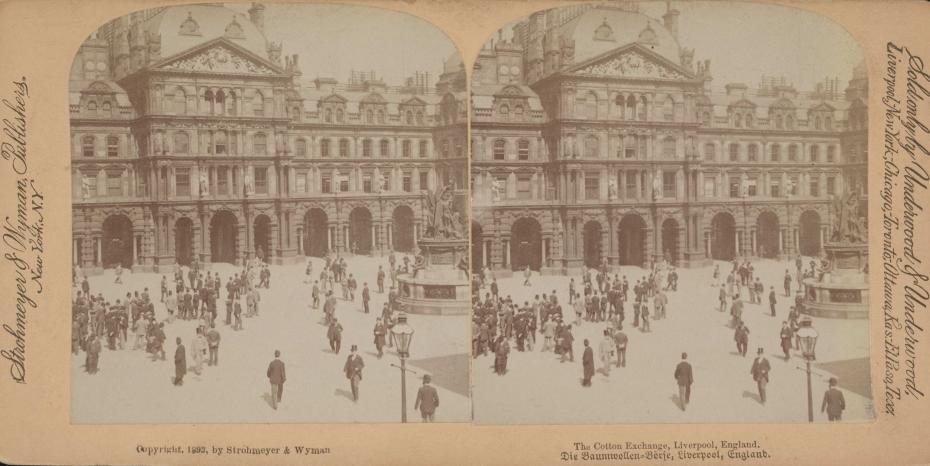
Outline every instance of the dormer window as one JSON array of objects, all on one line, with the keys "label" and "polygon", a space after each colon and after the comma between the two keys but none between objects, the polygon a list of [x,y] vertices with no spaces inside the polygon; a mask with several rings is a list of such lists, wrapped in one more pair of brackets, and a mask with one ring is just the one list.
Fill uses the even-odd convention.
[{"label": "dormer window", "polygon": [[92,115],[96,115],[98,108],[98,107],[95,101],[90,101],[87,105],[87,111]]},{"label": "dormer window", "polygon": [[594,35],[594,40],[607,41],[615,41],[612,28],[610,26],[607,22],[606,18],[604,18],[603,23],[596,28]]},{"label": "dormer window", "polygon": [[179,33],[181,35],[187,35],[200,36],[201,34],[197,21],[193,19],[191,14],[189,11],[187,18],[181,23]]},{"label": "dormer window", "polygon": [[245,37],[244,32],[241,26],[237,21],[235,16],[233,16],[232,20],[225,30],[225,36],[229,38],[236,39],[244,39]]},{"label": "dormer window", "polygon": [[324,121],[327,123],[332,123],[333,121],[333,114],[331,109],[326,109],[324,113]]}]

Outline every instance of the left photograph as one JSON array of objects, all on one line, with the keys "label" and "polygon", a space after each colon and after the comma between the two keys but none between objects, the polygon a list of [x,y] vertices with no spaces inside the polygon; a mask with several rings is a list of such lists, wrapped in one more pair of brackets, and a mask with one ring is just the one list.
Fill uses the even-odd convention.
[{"label": "left photograph", "polygon": [[116,18],[97,29],[79,48],[71,68],[69,96],[72,188],[72,280],[71,421],[75,424],[129,423],[358,422],[469,422],[470,285],[468,280],[466,75],[460,54],[450,39],[429,22],[407,14],[369,7],[318,4],[280,5],[216,3],[153,8]]}]

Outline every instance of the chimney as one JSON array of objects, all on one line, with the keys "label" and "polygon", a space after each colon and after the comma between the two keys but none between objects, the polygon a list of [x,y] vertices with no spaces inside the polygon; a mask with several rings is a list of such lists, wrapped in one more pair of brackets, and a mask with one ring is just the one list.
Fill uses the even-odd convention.
[{"label": "chimney", "polygon": [[665,27],[671,34],[678,41],[678,21],[680,13],[677,9],[672,9],[669,1],[666,2],[667,12],[663,15],[664,25]]},{"label": "chimney", "polygon": [[725,85],[726,93],[727,96],[736,96],[740,98],[745,98],[748,87],[746,84],[740,83],[730,83]]},{"label": "chimney", "polygon": [[265,6],[262,4],[257,2],[253,2],[251,7],[248,11],[249,16],[250,20],[256,27],[260,32],[264,33],[264,14]]}]

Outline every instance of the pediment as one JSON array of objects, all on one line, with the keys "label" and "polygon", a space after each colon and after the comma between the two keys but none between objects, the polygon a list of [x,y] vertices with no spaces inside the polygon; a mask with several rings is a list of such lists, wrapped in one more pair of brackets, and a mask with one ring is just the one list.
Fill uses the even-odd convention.
[{"label": "pediment", "polygon": [[756,104],[753,102],[747,99],[743,98],[732,104],[731,103],[731,107],[750,108],[755,108]]},{"label": "pediment", "polygon": [[406,106],[425,106],[426,104],[427,103],[418,97],[414,96],[402,102],[401,105]]},{"label": "pediment", "polygon": [[694,78],[688,71],[661,57],[636,45],[621,50],[613,51],[580,64],[569,71],[570,74],[581,76],[645,79],[680,80],[690,80]]},{"label": "pediment", "polygon": [[334,93],[322,98],[320,102],[326,103],[330,103],[343,104],[349,101],[346,98],[338,94]]},{"label": "pediment", "polygon": [[241,74],[276,75],[284,74],[277,66],[226,40],[221,38],[189,51],[162,61],[156,68],[162,70],[171,70],[191,72]]},{"label": "pediment", "polygon": [[816,112],[831,112],[835,110],[836,109],[832,106],[824,102],[821,103],[811,108],[810,110]]}]

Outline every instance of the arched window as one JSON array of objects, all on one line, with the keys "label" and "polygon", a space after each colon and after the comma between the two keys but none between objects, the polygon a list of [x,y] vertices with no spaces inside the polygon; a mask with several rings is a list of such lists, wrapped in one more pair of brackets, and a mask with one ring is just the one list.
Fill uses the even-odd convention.
[{"label": "arched window", "polygon": [[813,163],[818,163],[819,161],[819,146],[815,145],[811,145],[810,148],[810,162]]},{"label": "arched window", "polygon": [[390,145],[389,141],[386,139],[382,139],[380,142],[380,147],[379,156],[382,157],[389,157],[390,155],[389,145]]},{"label": "arched window", "polygon": [[794,129],[794,119],[792,115],[788,115],[786,118],[786,125],[787,129],[792,130]]},{"label": "arched window", "polygon": [[380,125],[381,124],[385,123],[385,115],[383,110],[378,110],[377,113],[377,121]]},{"label": "arched window", "polygon": [[645,96],[640,96],[640,104],[638,108],[638,120],[643,121],[647,120],[647,110],[648,102]]},{"label": "arched window", "polygon": [[505,150],[506,144],[505,140],[501,139],[494,140],[493,151],[493,160],[505,160]]},{"label": "arched window", "polygon": [[343,123],[344,121],[344,112],[341,108],[337,108],[336,113],[336,122],[339,123]]},{"label": "arched window", "polygon": [[706,161],[714,161],[716,158],[716,146],[712,143],[706,143],[704,147],[704,157]]},{"label": "arched window", "polygon": [[307,141],[303,138],[298,138],[295,145],[296,156],[307,156]]},{"label": "arched window", "polygon": [[107,148],[107,157],[119,157],[119,138],[116,136],[109,136],[106,138]]},{"label": "arched window", "polygon": [[173,97],[174,113],[180,115],[186,114],[187,100],[185,91],[181,87],[177,87]]},{"label": "arched window", "polygon": [[758,146],[755,144],[750,144],[748,147],[748,161],[753,162],[754,162],[758,161]]},{"label": "arched window", "polygon": [[92,115],[96,115],[98,108],[97,103],[94,101],[89,101],[87,105],[87,109],[88,113]]},{"label": "arched window", "polygon": [[84,136],[82,139],[82,155],[85,157],[95,157],[95,136]]},{"label": "arched window", "polygon": [[673,137],[670,136],[663,139],[662,144],[662,154],[663,158],[670,159],[674,159],[677,154],[677,140]]},{"label": "arched window", "polygon": [[237,115],[237,97],[234,91],[230,91],[228,98],[227,97],[226,113],[233,116]]},{"label": "arched window", "polygon": [[599,158],[599,141],[597,137],[593,135],[587,135],[584,140],[584,158]]},{"label": "arched window", "polygon": [[369,139],[364,139],[362,142],[362,156],[365,157],[372,157],[372,141]]},{"label": "arched window", "polygon": [[739,159],[739,145],[735,143],[731,143],[729,147],[729,161],[738,161]]},{"label": "arched window", "polygon": [[213,112],[213,108],[214,96],[212,90],[208,89],[204,91],[203,98],[204,104],[203,108],[206,112],[211,113]]},{"label": "arched window", "polygon": [[501,116],[501,117],[505,119],[509,117],[509,106],[505,104],[504,104],[499,107],[499,112]]},{"label": "arched window", "polygon": [[224,92],[221,90],[215,94],[215,103],[214,111],[219,114],[223,114],[225,110],[226,97]]},{"label": "arched window", "polygon": [[333,121],[333,114],[331,109],[327,108],[324,112],[324,121],[327,123],[332,123]]},{"label": "arched window", "polygon": [[321,157],[330,157],[330,140],[328,139],[321,139],[320,144],[320,153]]},{"label": "arched window", "polygon": [[253,114],[256,116],[264,116],[265,112],[264,98],[263,94],[258,90],[253,98],[252,107],[253,105]]},{"label": "arched window", "polygon": [[267,139],[265,133],[256,133],[253,137],[253,151],[255,155],[267,155]]},{"label": "arched window", "polygon": [[836,147],[832,145],[831,145],[827,147],[827,157],[826,155],[827,160],[826,161],[831,163],[835,161],[836,151]]},{"label": "arched window", "polygon": [[366,109],[366,122],[370,124],[374,123],[374,114],[372,110],[368,109],[367,111]]},{"label": "arched window", "polygon": [[189,136],[184,132],[178,132],[174,133],[173,140],[174,138],[174,152],[180,154],[186,154],[190,151],[189,142]]},{"label": "arched window", "polygon": [[777,115],[775,118],[775,123],[776,129],[782,129],[784,128],[783,119],[781,115]]},{"label": "arched window", "polygon": [[101,108],[103,112],[108,113],[111,111],[111,105],[109,101],[104,101],[101,107]]},{"label": "arched window", "polygon": [[621,119],[625,118],[624,117],[625,100],[623,94],[618,94],[615,98],[614,102],[615,114]]},{"label": "arched window", "polygon": [[424,120],[424,115],[422,111],[418,111],[416,114],[416,123],[419,125],[423,125],[425,121]]},{"label": "arched window", "polygon": [[593,92],[588,92],[582,101],[582,118],[591,119],[598,119],[598,99],[597,95]]},{"label": "arched window", "polygon": [[747,114],[746,116],[745,114],[745,126],[748,128],[752,128],[753,126],[753,119],[752,115]]},{"label": "arched window", "polygon": [[525,139],[521,139],[518,143],[518,160],[529,160],[529,145],[530,147],[529,141]]},{"label": "arched window", "polygon": [[776,144],[773,144],[771,148],[770,160],[773,162],[780,162],[780,145]]},{"label": "arched window", "polygon": [[410,158],[411,156],[411,141],[409,140],[404,140],[402,144],[402,157],[406,158]]},{"label": "arched window", "polygon": [[349,140],[344,138],[339,140],[339,156],[342,157],[348,157],[349,155]]},{"label": "arched window", "polygon": [[636,100],[634,96],[628,96],[626,100],[626,114],[625,119],[632,120],[636,118],[635,110],[636,106]]}]

